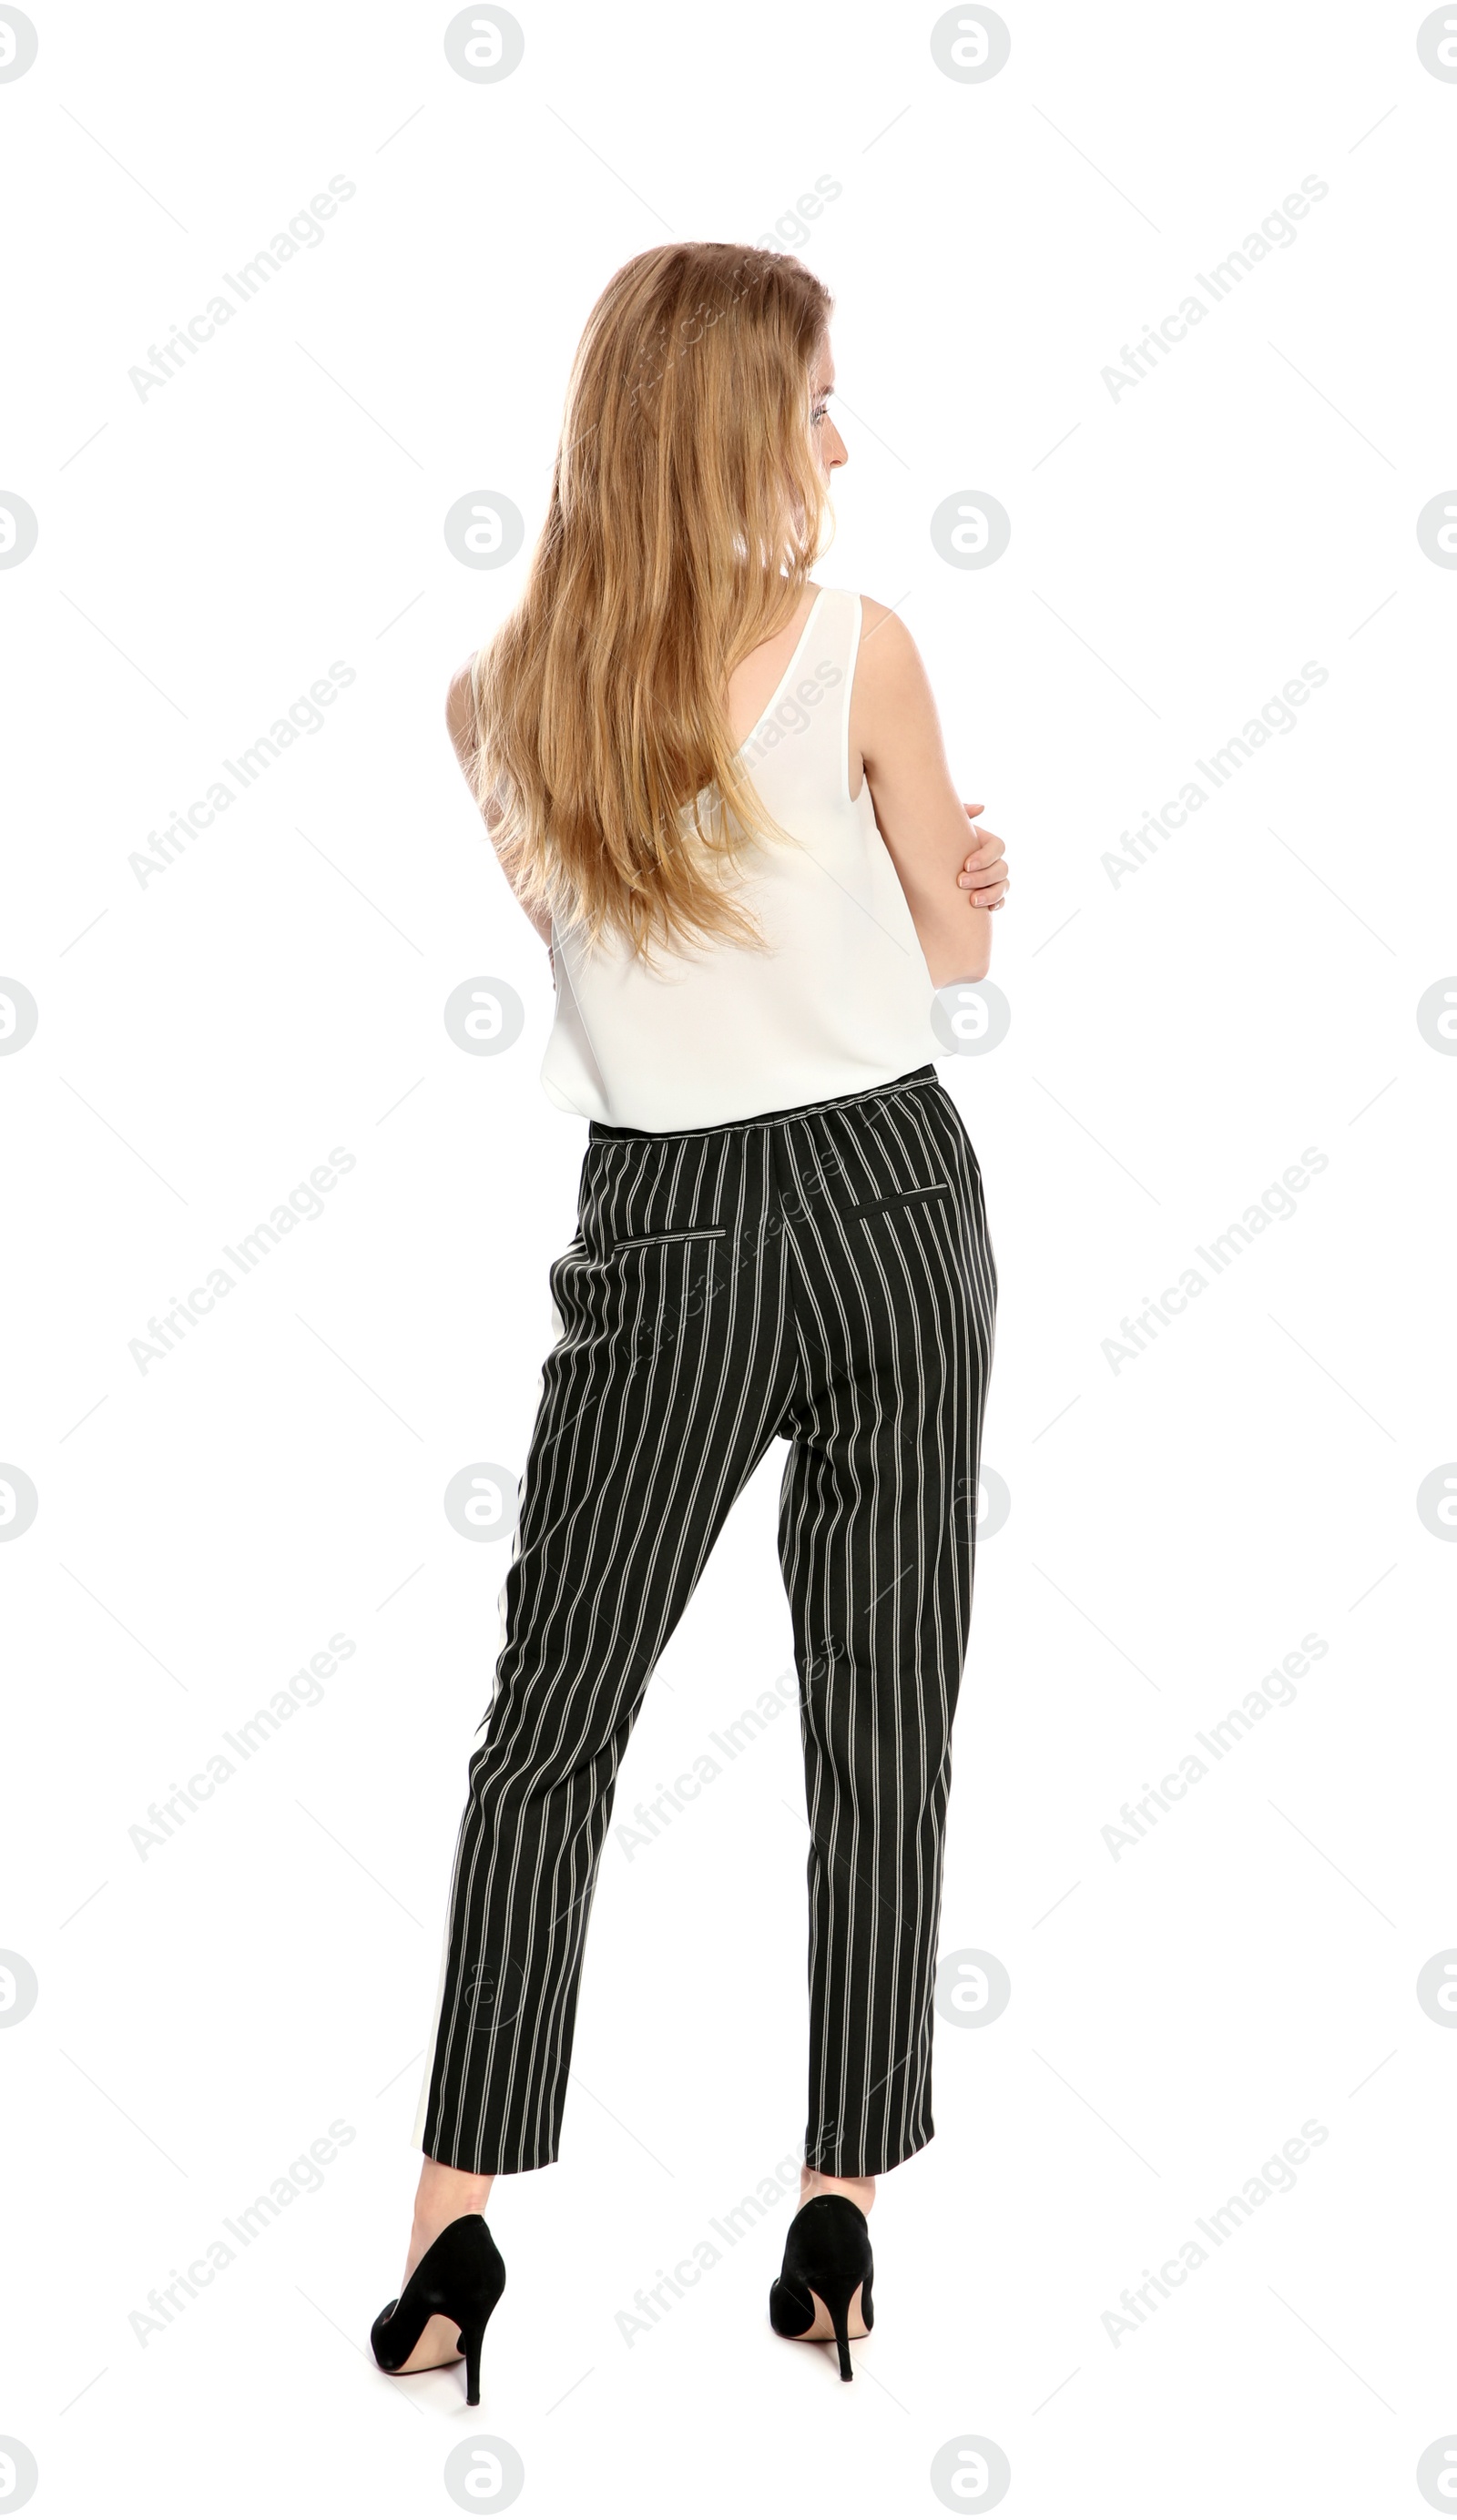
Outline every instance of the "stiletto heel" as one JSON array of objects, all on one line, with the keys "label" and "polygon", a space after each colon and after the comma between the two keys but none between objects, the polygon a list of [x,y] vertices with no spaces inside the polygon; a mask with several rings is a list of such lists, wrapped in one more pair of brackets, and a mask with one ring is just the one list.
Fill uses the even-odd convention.
[{"label": "stiletto heel", "polygon": [[415,2349],[431,2317],[438,2314],[454,2321],[466,2362],[467,2404],[479,2404],[479,2362],[485,2326],[505,2288],[506,2269],[482,2217],[468,2214],[451,2222],[436,2237],[410,2275],[401,2294],[378,2316],[371,2330],[371,2344],[380,2369],[397,2374]]},{"label": "stiletto heel", "polygon": [[849,2198],[832,2193],[811,2197],[796,2214],[787,2236],[782,2274],[771,2286],[768,2317],[777,2335],[800,2340],[817,2321],[817,2295],[833,2324],[842,2381],[852,2379],[847,2314],[859,2287],[861,2315],[868,2333],[874,2325],[872,2302],[873,2257],[865,2215]]}]

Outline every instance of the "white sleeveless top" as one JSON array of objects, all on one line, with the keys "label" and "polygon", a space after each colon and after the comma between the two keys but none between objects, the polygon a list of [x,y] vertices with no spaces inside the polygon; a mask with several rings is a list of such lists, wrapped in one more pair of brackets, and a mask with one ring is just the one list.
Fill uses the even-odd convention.
[{"label": "white sleeveless top", "polygon": [[873,1088],[924,1064],[940,1051],[930,1021],[934,988],[895,869],[878,828],[866,782],[852,800],[848,783],[848,705],[863,618],[858,593],[821,588],[787,670],[741,753],[767,811],[799,845],[757,840],[747,854],[739,891],[765,941],[756,949],[721,940],[669,954],[658,943],[649,969],[615,937],[587,952],[575,925],[553,929],[557,1004],[539,1078],[558,1106],[611,1124],[665,1133],[705,1127]]}]

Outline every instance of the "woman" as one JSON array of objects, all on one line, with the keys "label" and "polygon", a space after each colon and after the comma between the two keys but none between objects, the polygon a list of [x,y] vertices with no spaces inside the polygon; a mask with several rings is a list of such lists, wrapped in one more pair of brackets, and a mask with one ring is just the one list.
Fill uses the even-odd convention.
[{"label": "woman", "polygon": [[403,2288],[372,2331],[382,2368],[410,2371],[466,2355],[468,2403],[478,2404],[481,2335],[506,2274],[481,2216],[495,2176],[556,2161],[586,1924],[619,1767],[647,1684],[735,1498],[775,1436],[788,1438],[779,1547],[794,1621],[810,1823],[810,2101],[800,2197],[769,2313],[779,2335],[837,2340],[842,2378],[873,2318],[868,2222],[877,2179],[930,2140],[933,2002],[951,1721],[968,1642],[980,1430],[997,1291],[976,1153],[932,1062],[933,991],[986,972],[991,916],[1008,889],[1001,842],[966,829],[918,652],[888,607],[809,580],[844,446],[833,421],[829,292],[794,258],[722,245],[674,245],[639,254],[615,276],[591,315],[574,362],[548,519],[515,613],[450,691],[450,731],[507,875],[551,954],[558,1004],[541,1078],[553,1101],[589,1118],[575,1238],[550,1271],[555,1331],[523,1481],[491,1704],[474,1742],[415,2140],[425,2151]]}]

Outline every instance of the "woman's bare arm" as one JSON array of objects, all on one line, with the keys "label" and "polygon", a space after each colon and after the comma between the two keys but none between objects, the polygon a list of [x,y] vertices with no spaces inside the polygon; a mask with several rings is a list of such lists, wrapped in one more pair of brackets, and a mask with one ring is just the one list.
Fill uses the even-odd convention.
[{"label": "woman's bare arm", "polygon": [[906,628],[889,608],[867,597],[851,702],[851,742],[861,755],[877,820],[903,889],[931,974],[936,988],[984,977],[990,962],[992,911],[977,906],[957,881],[967,859],[967,814],[950,775],[935,704],[921,657]]},{"label": "woman's bare arm", "polygon": [[[475,742],[475,721],[470,663],[457,672],[450,685],[446,704],[446,723],[463,773],[475,793],[472,770]],[[522,906],[537,933],[550,949],[552,936],[551,921],[543,911],[529,908],[522,901]],[[494,844],[494,818],[488,802],[481,810],[487,832]]]}]

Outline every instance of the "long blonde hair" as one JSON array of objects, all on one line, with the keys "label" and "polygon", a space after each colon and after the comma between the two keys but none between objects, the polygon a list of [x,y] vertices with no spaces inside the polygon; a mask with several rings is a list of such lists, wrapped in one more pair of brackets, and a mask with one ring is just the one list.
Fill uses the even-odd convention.
[{"label": "long blonde hair", "polygon": [[588,944],[616,933],[638,954],[715,936],[754,943],[756,926],[727,888],[747,839],[776,832],[734,746],[725,692],[733,666],[792,617],[819,550],[829,508],[811,424],[810,375],[834,303],[823,284],[793,256],[723,244],[687,242],[645,250],[617,270],[591,312],[573,363],[548,513],[519,604],[473,662],[474,786],[507,873],[528,906],[580,924]]}]

